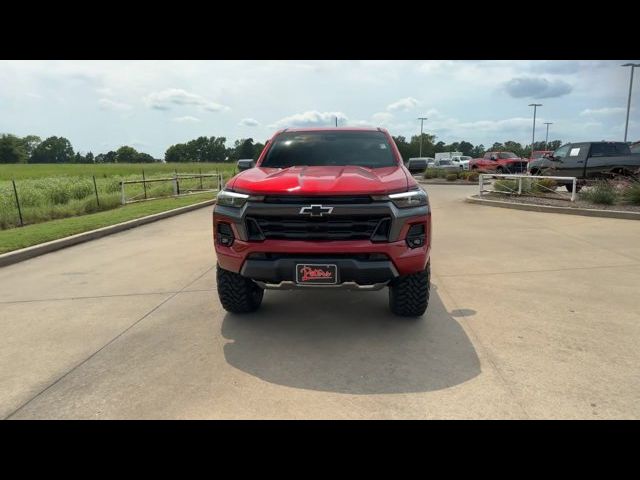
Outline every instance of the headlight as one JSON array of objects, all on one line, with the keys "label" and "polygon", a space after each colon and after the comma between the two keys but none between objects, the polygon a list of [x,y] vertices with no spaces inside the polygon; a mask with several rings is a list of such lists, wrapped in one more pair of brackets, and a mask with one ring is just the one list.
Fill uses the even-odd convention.
[{"label": "headlight", "polygon": [[408,208],[428,205],[428,197],[426,193],[421,189],[417,190],[411,190],[411,191],[393,194],[388,195],[389,200],[393,202],[396,207],[401,208]]},{"label": "headlight", "polygon": [[230,191],[223,190],[218,193],[217,198],[217,204],[221,206],[235,207],[239,208],[243,206],[247,201],[251,197],[248,195]]},{"label": "headlight", "polygon": [[421,189],[412,190],[388,195],[373,195],[372,198],[375,201],[392,201],[397,208],[408,208],[429,205],[428,197],[425,191]]}]

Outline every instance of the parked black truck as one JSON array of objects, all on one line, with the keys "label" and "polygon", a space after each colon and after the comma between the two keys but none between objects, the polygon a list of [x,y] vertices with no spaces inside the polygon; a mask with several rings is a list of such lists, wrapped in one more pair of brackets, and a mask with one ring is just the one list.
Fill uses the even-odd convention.
[{"label": "parked black truck", "polygon": [[[533,175],[576,177],[581,185],[592,179],[609,178],[619,175],[630,176],[638,176],[640,172],[640,154],[632,153],[628,144],[623,142],[579,142],[565,144],[548,156],[530,162],[526,169]],[[571,191],[573,183],[565,183],[567,190]]]}]

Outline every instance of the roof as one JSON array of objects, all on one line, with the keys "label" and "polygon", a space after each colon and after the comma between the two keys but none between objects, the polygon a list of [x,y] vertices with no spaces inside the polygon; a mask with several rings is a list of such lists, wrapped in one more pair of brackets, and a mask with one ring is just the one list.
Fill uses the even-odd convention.
[{"label": "roof", "polygon": [[290,132],[301,132],[324,131],[381,131],[385,132],[386,130],[382,128],[378,127],[357,127],[353,126],[341,127],[335,127],[328,126],[324,127],[304,127],[288,128],[282,129],[275,133]]}]

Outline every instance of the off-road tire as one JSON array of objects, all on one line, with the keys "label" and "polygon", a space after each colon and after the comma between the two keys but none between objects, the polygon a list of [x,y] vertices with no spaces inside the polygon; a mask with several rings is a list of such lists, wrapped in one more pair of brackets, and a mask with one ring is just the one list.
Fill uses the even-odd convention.
[{"label": "off-road tire", "polygon": [[218,295],[223,308],[227,311],[233,313],[248,313],[257,310],[261,305],[264,293],[264,290],[251,280],[233,272],[223,269],[218,264],[216,274]]},{"label": "off-road tire", "polygon": [[430,264],[428,264],[425,270],[417,273],[399,277],[392,282],[389,287],[389,307],[393,313],[400,316],[415,317],[423,315],[427,308],[429,300],[430,288]]}]

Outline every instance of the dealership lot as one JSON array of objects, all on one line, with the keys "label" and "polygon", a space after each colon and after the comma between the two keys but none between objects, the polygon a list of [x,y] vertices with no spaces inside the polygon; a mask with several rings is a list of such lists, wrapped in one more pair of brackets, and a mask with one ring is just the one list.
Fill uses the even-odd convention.
[{"label": "dealership lot", "polygon": [[262,310],[247,317],[228,314],[220,307],[215,290],[215,262],[209,207],[0,269],[0,418],[590,418],[640,418],[640,307],[640,222],[509,210],[464,203],[464,197],[475,192],[474,186],[428,186],[433,208],[432,297],[426,316],[418,321],[393,317],[387,309],[387,291],[360,293],[316,291],[267,292]]}]

